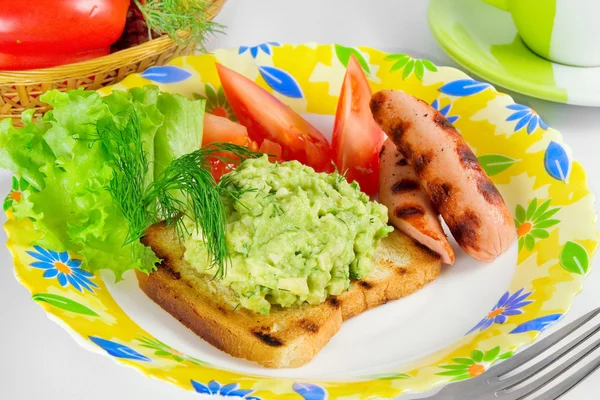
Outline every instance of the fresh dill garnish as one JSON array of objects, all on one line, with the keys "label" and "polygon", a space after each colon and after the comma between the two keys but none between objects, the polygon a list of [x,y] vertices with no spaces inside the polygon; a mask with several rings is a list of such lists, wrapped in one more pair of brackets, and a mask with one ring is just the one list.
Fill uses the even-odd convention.
[{"label": "fresh dill garnish", "polygon": [[149,187],[144,197],[145,204],[150,207],[155,201],[158,209],[158,215],[166,221],[168,225],[174,226],[180,238],[189,233],[183,220],[187,218],[194,223],[196,232],[201,232],[211,260],[211,267],[217,267],[215,275],[218,279],[224,275],[228,254],[224,230],[226,219],[225,210],[221,198],[221,194],[213,177],[207,168],[207,160],[205,152],[200,149],[174,160]]},{"label": "fresh dill garnish", "polygon": [[[262,157],[264,153],[254,151],[248,148],[228,143],[215,142],[210,144],[202,149],[205,152],[207,159],[217,159],[230,166],[237,166],[246,159]],[[253,188],[241,188],[233,182],[228,174],[221,176],[218,186],[220,193],[228,196],[239,203],[242,207],[247,208],[239,199],[245,193],[257,191]],[[211,168],[207,164],[206,169]]]},{"label": "fresh dill garnish", "polygon": [[240,252],[242,254],[246,257],[248,257],[249,252],[250,248],[250,244],[248,243],[244,243]]},{"label": "fresh dill garnish", "polygon": [[272,206],[271,218],[282,215],[285,213],[281,206],[279,204],[275,203],[273,203]]},{"label": "fresh dill garnish", "polygon": [[109,155],[114,163],[113,176],[107,189],[115,200],[120,210],[129,223],[129,228],[125,244],[131,243],[138,240],[149,225],[149,221],[152,220],[152,214],[145,204],[146,179],[149,172],[148,156],[143,148],[142,134],[140,130],[140,123],[137,113],[132,111],[128,113],[125,125],[121,130],[113,120],[102,120],[97,126],[97,136],[93,141],[100,141],[106,148]]},{"label": "fresh dill garnish", "polygon": [[184,45],[194,43],[199,48],[204,51],[204,44],[210,35],[217,33],[221,33],[224,26],[209,20],[209,17],[216,6],[213,1],[207,0],[147,0],[144,2],[140,0],[133,0],[143,15],[148,28],[149,37],[152,39],[152,31],[161,35],[166,34],[179,44]]},{"label": "fresh dill garnish", "polygon": [[331,173],[335,175],[336,175],[336,180],[337,178],[338,182],[342,182],[341,178],[342,178],[346,179],[346,175],[347,175],[349,169],[347,168],[346,170],[342,171],[340,171],[334,161],[332,159],[331,163],[334,169],[335,170]]},{"label": "fresh dill garnish", "polygon": [[222,196],[228,196],[237,201],[245,193],[253,189],[240,189],[228,184],[229,180],[225,174],[218,184],[210,172],[210,159],[217,159],[232,164],[239,164],[245,159],[258,157],[262,155],[243,147],[227,143],[215,143],[175,159],[153,182],[148,179],[149,173],[148,156],[144,149],[143,134],[137,114],[133,108],[128,111],[124,125],[120,126],[111,120],[105,120],[97,125],[97,136],[92,141],[103,143],[114,164],[113,176],[107,189],[111,194],[129,224],[126,244],[139,240],[148,227],[160,220],[164,220],[168,226],[174,226],[179,237],[189,234],[185,222],[186,218],[193,222],[195,231],[201,233],[211,260],[211,267],[216,268],[215,277],[220,278],[224,276],[229,258],[225,235],[226,216]]},{"label": "fresh dill garnish", "polygon": [[263,201],[267,203],[268,203],[272,202],[275,198],[275,193],[268,192],[263,198]]}]

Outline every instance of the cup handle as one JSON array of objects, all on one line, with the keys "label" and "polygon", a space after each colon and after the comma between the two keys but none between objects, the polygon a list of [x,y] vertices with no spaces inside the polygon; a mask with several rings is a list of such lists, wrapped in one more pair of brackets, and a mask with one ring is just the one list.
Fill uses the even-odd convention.
[{"label": "cup handle", "polygon": [[489,4],[494,6],[505,11],[509,11],[508,5],[508,1],[506,0],[482,0]]}]

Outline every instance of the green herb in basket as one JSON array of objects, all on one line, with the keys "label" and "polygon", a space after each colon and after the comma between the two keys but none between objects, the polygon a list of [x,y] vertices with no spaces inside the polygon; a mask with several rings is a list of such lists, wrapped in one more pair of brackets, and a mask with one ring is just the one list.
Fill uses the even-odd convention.
[{"label": "green herb in basket", "polygon": [[210,20],[214,8],[218,6],[211,0],[133,0],[141,12],[147,25],[149,38],[152,39],[155,34],[162,35],[166,34],[178,43],[183,45],[194,43],[204,51],[204,44],[209,36],[213,34],[222,32],[223,26]]}]

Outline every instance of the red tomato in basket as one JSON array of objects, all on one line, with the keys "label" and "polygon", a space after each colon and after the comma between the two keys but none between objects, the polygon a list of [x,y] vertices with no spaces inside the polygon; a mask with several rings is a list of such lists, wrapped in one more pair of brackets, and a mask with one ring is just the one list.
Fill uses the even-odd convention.
[{"label": "red tomato in basket", "polygon": [[130,0],[37,0],[33,1],[3,0],[0,9],[0,70],[18,70],[49,67],[77,62],[109,54],[111,45],[120,37],[125,25]]},{"label": "red tomato in basket", "polygon": [[374,120],[370,110],[369,104],[372,93],[366,77],[356,58],[352,55],[349,60],[338,104],[332,140],[335,164],[340,172],[346,172],[346,177],[349,182],[355,181],[359,183],[361,190],[372,196],[378,193],[379,177],[379,153],[386,138],[385,134]]},{"label": "red tomato in basket", "polygon": [[[234,112],[241,124],[247,128],[250,139],[254,140],[260,147],[266,139],[281,147],[281,160],[297,160],[312,167],[318,171],[328,171],[332,170],[331,159],[331,148],[325,137],[314,127],[289,107],[252,81],[236,72],[222,65],[217,64],[217,70],[226,96]],[[273,144],[267,144],[269,148],[274,149]]]}]

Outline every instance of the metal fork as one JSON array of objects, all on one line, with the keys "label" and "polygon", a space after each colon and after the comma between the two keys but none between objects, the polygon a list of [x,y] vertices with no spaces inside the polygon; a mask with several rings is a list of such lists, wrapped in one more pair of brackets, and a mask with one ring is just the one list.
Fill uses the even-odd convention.
[{"label": "metal fork", "polygon": [[[564,394],[595,371],[600,365],[600,356],[596,357],[579,370],[543,393],[537,394],[540,390],[554,381],[588,355],[600,347],[600,336],[593,338],[600,330],[600,323],[585,328],[585,333],[565,345],[525,370],[507,377],[506,375],[515,370],[525,363],[540,355],[563,339],[578,331],[587,323],[600,314],[600,308],[597,308],[511,358],[493,367],[485,373],[475,378],[462,382],[446,386],[438,393],[424,399],[434,400],[519,400],[533,395],[536,400],[553,400]],[[591,343],[575,356],[566,360],[560,360],[573,349],[578,349],[589,342]],[[545,373],[543,372],[551,366],[556,368]],[[522,383],[531,379],[529,383]]]}]

